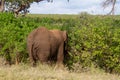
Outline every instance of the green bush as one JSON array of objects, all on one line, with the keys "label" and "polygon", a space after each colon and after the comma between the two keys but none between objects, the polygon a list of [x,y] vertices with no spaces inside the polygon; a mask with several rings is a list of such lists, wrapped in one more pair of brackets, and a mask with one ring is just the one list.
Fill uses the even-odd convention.
[{"label": "green bush", "polygon": [[75,63],[77,63],[81,65],[79,66],[85,67],[89,67],[93,65],[97,67],[101,68],[109,72],[113,72],[120,73],[120,17],[118,16],[95,16],[87,14],[81,14],[74,18],[68,17],[63,18],[63,17],[56,18],[57,16],[53,18],[49,17],[21,17],[15,18],[12,14],[8,13],[0,13],[0,54],[2,57],[3,55],[5,59],[12,62],[13,63],[15,63],[17,56],[21,62],[26,62],[28,59],[28,55],[26,47],[26,39],[28,34],[34,29],[40,26],[44,26],[48,28],[49,29],[55,29],[66,30],[68,33],[68,48],[69,58],[66,58],[65,62],[71,69],[73,65]]}]

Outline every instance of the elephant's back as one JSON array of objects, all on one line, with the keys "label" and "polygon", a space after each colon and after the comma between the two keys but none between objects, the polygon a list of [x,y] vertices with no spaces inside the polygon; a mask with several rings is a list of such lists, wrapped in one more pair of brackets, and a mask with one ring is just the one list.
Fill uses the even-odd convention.
[{"label": "elephant's back", "polygon": [[42,27],[38,28],[34,37],[35,40],[40,41],[49,41],[49,33],[48,29],[45,28],[45,27]]}]

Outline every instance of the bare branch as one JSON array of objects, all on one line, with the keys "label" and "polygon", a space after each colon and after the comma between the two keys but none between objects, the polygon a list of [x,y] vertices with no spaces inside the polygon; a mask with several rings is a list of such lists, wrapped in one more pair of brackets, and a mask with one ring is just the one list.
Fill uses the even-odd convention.
[{"label": "bare branch", "polygon": [[105,8],[109,6],[110,5],[112,5],[112,9],[111,10],[108,14],[110,15],[110,14],[114,15],[115,8],[116,0],[105,0],[105,3],[104,1],[102,5],[103,7],[104,8]]}]

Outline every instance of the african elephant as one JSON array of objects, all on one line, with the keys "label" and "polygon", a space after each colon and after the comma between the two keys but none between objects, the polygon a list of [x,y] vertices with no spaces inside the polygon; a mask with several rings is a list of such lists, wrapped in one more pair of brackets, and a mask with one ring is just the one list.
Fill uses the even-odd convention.
[{"label": "african elephant", "polygon": [[48,29],[44,27],[40,27],[36,29],[31,32],[28,36],[27,41],[27,45],[30,59],[31,65],[32,63],[33,67],[38,59],[41,63],[45,63],[48,62],[52,60],[55,60],[56,62],[57,67],[63,66],[64,55],[65,47],[67,39],[67,35],[66,31],[54,30],[48,30]]}]

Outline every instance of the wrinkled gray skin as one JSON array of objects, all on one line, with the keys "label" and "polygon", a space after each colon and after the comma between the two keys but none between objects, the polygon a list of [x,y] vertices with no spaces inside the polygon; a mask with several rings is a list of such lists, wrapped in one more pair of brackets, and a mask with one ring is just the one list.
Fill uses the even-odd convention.
[{"label": "wrinkled gray skin", "polygon": [[38,59],[41,63],[46,63],[52,60],[56,60],[56,66],[59,67],[63,66],[64,55],[65,47],[65,42],[67,39],[67,35],[66,31],[54,30],[49,30],[44,27],[40,27],[34,30],[28,35],[27,42],[27,46],[29,54],[30,60],[33,67]]}]

